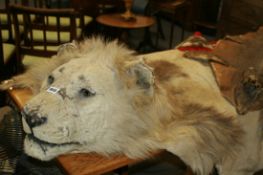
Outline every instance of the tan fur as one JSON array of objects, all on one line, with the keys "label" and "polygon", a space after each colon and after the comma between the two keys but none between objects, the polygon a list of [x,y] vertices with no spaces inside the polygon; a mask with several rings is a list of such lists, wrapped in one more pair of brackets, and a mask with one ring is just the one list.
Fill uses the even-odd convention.
[{"label": "tan fur", "polygon": [[[226,155],[233,155],[237,150],[242,131],[237,123],[235,110],[221,94],[215,78],[208,62],[203,63],[183,57],[183,53],[177,50],[172,50],[144,55],[137,55],[116,41],[106,43],[99,39],[92,38],[76,44],[76,48],[69,51],[65,49],[52,59],[48,65],[42,69],[42,76],[36,75],[34,70],[29,70],[26,74],[14,78],[14,82],[1,86],[6,89],[7,85],[18,86],[27,86],[28,79],[38,80],[37,82],[33,81],[30,86],[37,94],[30,100],[24,108],[24,118],[29,118],[23,123],[25,132],[29,135],[33,133],[40,140],[56,144],[62,144],[67,146],[51,147],[45,145],[45,150],[35,141],[25,137],[25,151],[30,155],[39,159],[48,160],[61,154],[75,152],[95,152],[106,155],[122,153],[132,158],[144,157],[155,150],[164,149],[179,157],[199,175],[209,175],[215,163],[220,163]],[[30,129],[29,121],[31,115],[46,117],[46,123]],[[84,97],[79,91],[84,88],[91,89],[95,92],[91,97]],[[59,93],[52,94],[46,91],[51,85],[60,89]],[[47,78],[48,74],[54,76],[54,83],[48,84]],[[43,82],[39,90],[41,80]]]},{"label": "tan fur", "polygon": [[239,150],[239,154],[233,157],[230,156],[225,158],[223,162],[219,165],[220,175],[251,175],[263,168],[263,132],[262,128],[263,124],[262,120],[263,96],[262,62],[262,58],[263,54],[262,50],[263,38],[263,29],[261,26],[258,31],[236,36],[228,36],[219,41],[212,53],[224,60],[225,60],[236,69],[228,74],[224,71],[222,71],[222,77],[231,89],[233,89],[231,94],[233,97],[233,105],[235,105],[237,112],[241,115],[237,118],[244,131],[244,135],[241,141],[242,148]]},{"label": "tan fur", "polygon": [[180,67],[176,66],[176,65],[169,62],[168,61],[158,60],[159,61],[149,62],[148,65],[153,68],[155,73],[155,77],[157,81],[169,81],[170,78],[174,76],[188,76],[180,70]]}]

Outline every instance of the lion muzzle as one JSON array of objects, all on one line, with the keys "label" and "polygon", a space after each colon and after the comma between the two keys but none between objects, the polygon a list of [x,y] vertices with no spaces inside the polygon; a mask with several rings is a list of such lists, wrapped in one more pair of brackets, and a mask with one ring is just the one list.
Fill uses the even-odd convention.
[{"label": "lion muzzle", "polygon": [[29,127],[32,128],[45,124],[47,121],[47,117],[43,116],[39,116],[34,112],[31,113],[31,112],[26,113],[25,111],[22,111],[23,115],[22,115],[24,118]]}]

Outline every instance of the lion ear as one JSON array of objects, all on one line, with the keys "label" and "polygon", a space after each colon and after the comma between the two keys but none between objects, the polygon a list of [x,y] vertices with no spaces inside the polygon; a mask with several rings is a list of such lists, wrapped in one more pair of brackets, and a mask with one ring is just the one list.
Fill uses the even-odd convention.
[{"label": "lion ear", "polygon": [[138,62],[138,63],[133,64],[129,66],[128,70],[128,74],[133,77],[135,78],[136,84],[138,86],[143,89],[147,90],[151,90],[153,87],[154,82],[154,78],[152,68],[149,67],[149,66],[142,62]]}]

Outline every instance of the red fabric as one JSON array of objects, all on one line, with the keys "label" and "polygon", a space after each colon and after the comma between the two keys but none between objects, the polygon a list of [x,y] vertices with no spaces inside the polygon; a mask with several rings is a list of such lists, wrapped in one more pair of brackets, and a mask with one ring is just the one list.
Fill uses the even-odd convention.
[{"label": "red fabric", "polygon": [[183,51],[208,51],[209,52],[213,50],[211,48],[196,46],[181,46],[183,47],[179,47],[178,50]]},{"label": "red fabric", "polygon": [[202,36],[202,33],[198,31],[197,30],[194,34],[194,36],[198,37]]},{"label": "red fabric", "polygon": [[[209,52],[213,50],[212,49],[207,47],[199,46],[195,46],[194,44],[190,46],[182,46],[178,48],[178,50],[183,51],[205,51]],[[202,37],[202,33],[198,31],[196,31],[193,36],[196,37]],[[211,46],[216,45],[216,41],[212,42],[210,42],[210,44]],[[188,42],[191,43],[191,41]]]}]

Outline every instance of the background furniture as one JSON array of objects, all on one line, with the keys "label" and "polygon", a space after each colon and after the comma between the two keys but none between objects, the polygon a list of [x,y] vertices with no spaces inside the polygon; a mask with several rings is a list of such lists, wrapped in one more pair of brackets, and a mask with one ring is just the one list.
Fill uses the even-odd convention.
[{"label": "background furniture", "polygon": [[[14,21],[15,33],[15,39],[17,59],[16,66],[19,71],[23,70],[24,66],[33,66],[34,64],[38,64],[45,59],[48,58],[57,53],[57,50],[60,45],[67,42],[71,42],[72,40],[80,38],[81,34],[81,29],[77,28],[76,24],[76,20],[77,14],[74,9],[52,9],[31,7],[20,5],[14,4],[10,6],[10,10]],[[19,17],[22,13],[24,21],[23,24],[24,32],[22,36],[19,30]],[[64,18],[67,20],[67,24],[61,25],[61,19]]]},{"label": "background furniture", "polygon": [[259,26],[263,24],[263,1],[259,0],[223,0],[223,3],[221,17],[219,25],[219,36],[230,35],[236,35],[245,33],[251,31],[256,31]]},{"label": "background furniture", "polygon": [[223,4],[223,0],[192,0],[193,10],[193,29],[196,31],[201,31],[204,33],[212,35],[216,35],[218,27],[218,23],[220,19],[222,4]]},{"label": "background furniture", "polygon": [[189,1],[185,0],[166,0],[162,1],[156,0],[150,0],[149,5],[150,13],[156,16],[157,18],[157,29],[156,46],[158,46],[159,37],[160,33],[163,38],[164,38],[164,32],[162,26],[160,17],[161,18],[166,18],[170,20],[171,22],[169,40],[169,48],[172,48],[174,33],[174,26],[179,23],[182,29],[181,36],[181,40],[183,40],[184,36],[185,27],[187,20],[186,21],[187,16],[186,16],[190,9],[189,8],[190,6]]},{"label": "background furniture", "polygon": [[124,11],[124,7],[123,0],[90,0],[86,1],[80,0],[70,0],[70,3],[71,7],[72,7],[78,11],[83,12],[81,13],[89,15],[95,18],[101,14],[106,13],[110,13],[118,11]]},{"label": "background furniture", "polygon": [[[12,59],[15,54],[15,46],[12,44],[8,43],[4,43],[2,39],[2,29],[1,20],[0,22],[0,82],[6,79],[12,75],[14,71],[13,69],[14,59]],[[0,92],[0,99],[4,99],[2,100],[0,100],[0,106],[3,106],[5,102],[4,103],[5,95],[3,92]]]},{"label": "background furniture", "polygon": [[15,45],[14,45],[10,43],[5,43],[2,39],[2,26],[0,23],[0,82],[5,79],[6,79],[14,73],[13,67],[14,61],[15,49]]},{"label": "background furniture", "polygon": [[15,51],[15,47],[13,44],[5,42],[6,40],[2,38],[2,33],[5,33],[5,30],[9,30],[9,24],[3,23],[0,19],[0,81],[7,78],[14,73],[14,71],[12,65],[13,63],[14,65],[14,59],[12,59],[14,55]]},{"label": "background furniture", "polygon": [[[106,26],[114,28],[115,32],[111,34],[113,34],[115,33],[121,40],[127,43],[128,39],[127,34],[128,30],[137,29],[145,29],[143,40],[140,42],[139,47],[137,50],[139,50],[146,46],[147,45],[151,47],[153,47],[152,40],[151,42],[150,34],[148,29],[155,23],[155,21],[153,17],[135,14],[134,17],[134,19],[126,20],[122,17],[120,13],[114,13],[112,14],[104,14],[97,17],[96,20],[98,23],[103,25]],[[116,32],[116,29],[121,32],[121,34]]]},{"label": "background furniture", "polygon": [[1,40],[5,42],[12,42],[13,40],[13,32],[11,24],[12,22],[11,23],[11,18],[9,14],[8,13],[8,8],[10,1],[11,0],[5,0],[3,1],[2,2],[2,3],[0,7],[0,16],[1,28],[2,38]]},{"label": "background furniture", "polygon": [[149,27],[154,24],[155,20],[151,17],[140,15],[135,14],[135,19],[127,20],[123,19],[121,15],[122,14],[105,14],[97,17],[96,19],[98,23],[112,27],[127,29],[132,29]]}]

